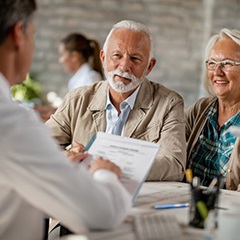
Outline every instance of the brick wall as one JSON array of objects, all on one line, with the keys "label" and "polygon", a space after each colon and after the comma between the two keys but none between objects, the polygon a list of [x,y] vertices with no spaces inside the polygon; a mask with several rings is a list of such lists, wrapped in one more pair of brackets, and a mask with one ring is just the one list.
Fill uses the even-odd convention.
[{"label": "brick wall", "polygon": [[58,61],[58,54],[57,49],[59,40],[68,33],[78,31],[91,38],[97,39],[102,45],[107,35],[113,24],[123,19],[130,19],[144,23],[151,29],[153,36],[154,54],[158,62],[149,76],[149,79],[163,84],[168,87],[173,89],[181,94],[184,98],[186,107],[199,98],[204,45],[209,36],[224,27],[235,28],[240,28],[240,0],[124,0],[38,0],[38,10],[36,18],[36,24],[37,28],[36,37],[36,46],[33,65],[32,64],[31,72],[37,80],[41,82],[44,88],[44,92],[53,91],[57,92],[62,97],[67,91],[67,83],[70,76],[64,73]]}]

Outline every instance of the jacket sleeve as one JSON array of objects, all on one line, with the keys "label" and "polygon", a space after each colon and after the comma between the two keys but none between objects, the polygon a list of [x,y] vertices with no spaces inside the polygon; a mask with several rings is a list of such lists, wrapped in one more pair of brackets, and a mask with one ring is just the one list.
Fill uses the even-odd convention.
[{"label": "jacket sleeve", "polygon": [[194,108],[194,105],[193,105],[189,106],[189,107],[185,109],[185,113],[184,115],[185,119],[185,123],[186,137],[186,141],[188,141],[190,135],[193,127],[193,121],[192,117]]},{"label": "jacket sleeve", "polygon": [[71,105],[72,93],[71,91],[64,97],[63,101],[56,111],[49,119],[45,124],[50,130],[51,132],[51,136],[56,139],[59,145],[63,148],[71,144],[72,140],[71,131]]}]

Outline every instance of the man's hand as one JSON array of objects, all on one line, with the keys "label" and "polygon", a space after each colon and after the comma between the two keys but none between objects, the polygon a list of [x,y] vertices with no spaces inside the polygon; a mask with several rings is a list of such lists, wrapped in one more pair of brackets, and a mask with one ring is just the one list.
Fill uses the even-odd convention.
[{"label": "man's hand", "polygon": [[80,153],[84,151],[85,147],[85,146],[80,143],[76,142],[77,141],[72,141],[71,147],[69,151],[75,152],[76,153]]},{"label": "man's hand", "polygon": [[84,159],[88,157],[88,153],[86,152],[84,153],[80,152],[76,152],[69,150],[70,151],[65,151],[65,153],[69,160],[73,162],[80,162],[84,160]]},{"label": "man's hand", "polygon": [[71,145],[71,148],[69,150],[65,151],[66,154],[70,161],[75,162],[80,162],[85,159],[88,155],[88,153],[83,153],[85,147],[82,144],[75,141],[73,141]]},{"label": "man's hand", "polygon": [[71,145],[71,148],[69,150],[65,151],[66,155],[69,159],[70,161],[75,162],[80,162],[85,159],[88,155],[88,153],[83,153],[85,147],[82,144],[75,141],[73,141]]},{"label": "man's hand", "polygon": [[117,165],[113,163],[108,160],[104,159],[101,157],[96,159],[95,159],[90,166],[89,172],[92,174],[96,171],[100,169],[104,169],[109,170],[115,173],[118,177],[119,178],[121,174],[121,170]]}]

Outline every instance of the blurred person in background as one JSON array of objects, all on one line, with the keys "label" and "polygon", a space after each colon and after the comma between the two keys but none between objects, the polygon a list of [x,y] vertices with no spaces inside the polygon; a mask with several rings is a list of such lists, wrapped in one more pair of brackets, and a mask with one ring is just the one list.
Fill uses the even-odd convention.
[{"label": "blurred person in background", "polygon": [[217,34],[211,37],[206,47],[205,58],[205,75],[204,86],[209,96],[199,100],[191,106],[185,111],[186,123],[187,157],[187,167],[192,169],[193,175],[199,177],[202,185],[208,186],[215,177],[222,176],[226,176],[226,188],[232,190],[240,190],[240,139],[235,136],[230,130],[231,126],[240,126],[240,31],[236,30],[232,30],[224,28]]},{"label": "blurred person in background", "polygon": [[82,86],[90,85],[95,82],[99,81],[103,79],[103,74],[102,67],[99,54],[100,50],[99,43],[95,40],[88,39],[83,35],[79,33],[71,33],[64,38],[60,41],[58,50],[59,52],[59,61],[63,68],[65,72],[73,74],[71,78],[68,83],[69,90]]}]

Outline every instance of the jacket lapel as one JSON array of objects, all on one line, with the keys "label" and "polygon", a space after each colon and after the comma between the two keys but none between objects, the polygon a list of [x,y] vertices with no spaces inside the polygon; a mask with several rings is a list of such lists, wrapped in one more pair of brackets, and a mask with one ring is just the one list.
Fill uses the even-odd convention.
[{"label": "jacket lapel", "polygon": [[145,112],[141,109],[136,109],[134,106],[134,108],[130,113],[124,129],[124,136],[128,137],[132,137],[133,134],[137,128],[144,118],[145,114]]},{"label": "jacket lapel", "polygon": [[104,132],[106,128],[106,111],[105,111],[107,96],[108,87],[108,83],[107,81],[103,81],[101,85],[97,91],[96,92],[90,104],[89,105],[89,110],[91,111],[92,115],[92,119],[96,132],[100,131]]}]

